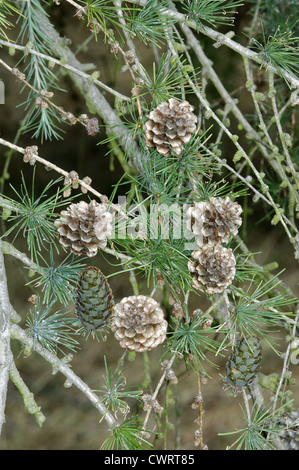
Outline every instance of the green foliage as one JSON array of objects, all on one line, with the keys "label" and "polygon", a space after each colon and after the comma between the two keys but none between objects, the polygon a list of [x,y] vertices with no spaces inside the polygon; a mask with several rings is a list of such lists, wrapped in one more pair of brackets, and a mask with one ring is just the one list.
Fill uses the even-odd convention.
[{"label": "green foliage", "polygon": [[262,401],[261,403],[255,402],[254,403],[250,411],[249,417],[242,408],[242,410],[246,426],[242,429],[226,433],[222,433],[219,435],[229,435],[240,434],[240,435],[229,448],[230,451],[233,447],[236,450],[275,450],[276,448],[274,441],[276,435],[283,429],[275,424],[278,418],[284,407],[281,407],[274,412],[271,412],[271,403],[265,406]]},{"label": "green foliage", "polygon": [[27,317],[26,322],[27,332],[28,336],[32,338],[34,347],[38,343],[44,348],[56,355],[57,351],[64,352],[64,348],[74,352],[78,351],[79,344],[75,338],[76,332],[72,327],[73,323],[73,319],[71,317],[67,317],[67,311],[63,311],[61,310],[55,311],[54,307],[55,301],[53,301],[42,309],[39,297],[34,308]]},{"label": "green foliage", "polygon": [[133,417],[116,426],[112,428],[110,436],[106,439],[101,447],[102,450],[144,450],[149,449],[153,446],[144,437],[144,433],[145,431],[141,429],[138,421],[138,417]]},{"label": "green foliage", "polygon": [[175,18],[166,14],[164,11],[170,4],[169,0],[148,0],[143,8],[135,8],[131,17],[126,18],[130,24],[131,33],[130,34],[132,37],[137,36],[139,40],[143,41],[146,44],[150,43],[153,44],[158,45],[166,40],[170,40],[171,36],[169,31],[171,26],[177,22]]},{"label": "green foliage", "polygon": [[169,338],[166,346],[168,354],[175,353],[182,356],[187,366],[192,367],[198,374],[206,374],[204,363],[207,362],[215,367],[215,365],[209,358],[207,354],[210,353],[216,354],[219,350],[220,342],[214,339],[218,327],[207,327],[205,324],[206,320],[205,316],[195,315],[190,319],[186,318],[185,321],[180,321],[174,320],[172,329],[169,333]]},{"label": "green foliage", "polygon": [[271,0],[273,1],[265,0],[261,0],[259,3],[254,0],[247,0],[248,3],[252,3],[251,14],[254,15],[257,7],[258,9],[258,13],[259,21],[262,22],[263,28],[266,36],[275,34],[278,27],[287,23],[289,24],[293,23],[294,28],[293,33],[298,36],[299,30],[299,22],[292,22],[298,18],[298,4],[297,0]]},{"label": "green foliage", "polygon": [[238,287],[233,286],[234,304],[234,309],[232,319],[231,331],[238,332],[243,336],[256,334],[266,338],[270,341],[270,337],[269,333],[271,328],[276,328],[280,325],[284,324],[291,313],[283,310],[283,307],[290,306],[296,302],[296,298],[291,298],[288,293],[276,291],[282,286],[278,275],[271,277],[267,282],[264,278],[258,282],[254,277],[245,290]]},{"label": "green foliage", "polygon": [[[174,24],[177,20],[172,17],[167,15],[164,11],[169,5],[169,0],[164,0],[160,1],[156,0],[148,0],[144,6],[132,5],[122,5],[121,10],[125,20],[121,25],[119,21],[119,8],[115,5],[113,1],[97,0],[79,0],[79,3],[83,4],[86,11],[88,24],[94,32],[96,38],[100,29],[105,32],[106,39],[114,41],[116,30],[122,39],[123,33],[128,34],[132,39],[136,37],[145,44],[152,43],[157,45],[166,39],[170,38],[166,29]],[[115,31],[111,30],[112,26]]]},{"label": "green foliage", "polygon": [[259,51],[259,54],[262,59],[261,67],[270,64],[279,70],[281,70],[281,76],[283,76],[283,69],[297,78],[299,71],[299,37],[294,37],[292,30],[298,20],[294,20],[292,24],[279,25],[273,35],[269,35],[267,38],[263,36],[263,43],[261,43],[255,39],[251,39],[251,46]]},{"label": "green foliage", "polygon": [[[166,53],[163,53],[159,61],[158,66],[154,61],[152,71],[150,74],[143,66],[137,72],[143,82],[138,86],[139,90],[139,96],[146,98],[148,93],[150,96],[152,109],[161,102],[166,101],[170,98],[180,96],[183,89],[186,94],[191,91],[191,85],[189,84],[187,75],[188,67],[187,61],[184,57],[180,58],[170,56]],[[199,71],[193,70],[195,83],[199,83]],[[182,73],[177,73],[179,69]]]},{"label": "green foliage", "polygon": [[168,240],[158,235],[157,239],[149,237],[145,240],[130,238],[120,240],[119,238],[114,245],[121,253],[122,251],[132,258],[125,263],[125,269],[128,270],[132,269],[142,274],[147,281],[147,285],[157,282],[157,278],[162,278],[172,292],[176,297],[176,287],[178,287],[184,292],[190,289],[193,290],[191,283],[191,277],[187,267],[188,258],[184,251],[184,239],[173,239]]},{"label": "green foliage", "polygon": [[111,410],[116,416],[118,412],[119,413],[125,416],[131,410],[126,400],[131,399],[140,401],[142,391],[135,387],[128,387],[126,384],[126,379],[124,376],[124,371],[119,368],[112,372],[111,368],[108,368],[106,357],[104,357],[105,371],[103,388],[99,390],[96,390],[96,392],[100,393],[100,402],[104,403],[108,410]]},{"label": "green foliage", "polygon": [[[40,53],[46,54],[52,45],[46,34],[44,34],[43,29],[47,15],[44,7],[49,3],[44,0],[31,0],[30,2],[22,1],[22,21],[19,34],[17,40],[22,43]],[[36,105],[35,101],[38,96],[31,88],[23,104],[28,112],[28,116],[22,128],[22,132],[32,132],[32,138],[40,138],[42,142],[45,140],[60,139],[62,135],[58,125],[62,120],[55,110],[51,107],[46,108]],[[58,82],[56,74],[49,68],[49,64],[47,59],[31,54],[23,56],[20,62],[27,62],[24,71],[26,74],[26,79],[33,87],[39,91],[44,90],[48,91],[53,90],[59,90]]]},{"label": "green foliage", "polygon": [[53,249],[50,247],[49,258],[49,263],[40,255],[45,265],[43,266],[39,265],[37,275],[28,284],[38,288],[40,286],[43,293],[43,297],[42,304],[48,304],[52,298],[65,306],[71,301],[73,301],[76,288],[81,271],[86,265],[70,254],[58,264],[54,258]]},{"label": "green foliage", "polygon": [[236,12],[236,9],[245,3],[241,1],[231,0],[230,1],[224,0],[186,0],[188,1],[181,1],[183,10],[186,12],[188,19],[192,19],[196,24],[198,31],[202,30],[205,26],[206,23],[213,26],[222,25],[229,25],[233,24]]},{"label": "green foliage", "polygon": [[[228,180],[229,176],[224,178],[218,181],[215,181],[211,178],[199,180],[195,181],[196,192],[195,201],[206,201],[210,199],[208,198],[215,197],[219,198],[230,197],[233,201],[245,196],[249,193],[242,183],[232,183]],[[213,162],[208,168],[211,168],[213,166]],[[218,167],[215,165],[215,169]]]},{"label": "green foliage", "polygon": [[0,37],[5,38],[3,39],[8,40],[8,38],[5,30],[10,30],[13,26],[13,24],[9,21],[8,17],[15,13],[16,14],[20,15],[21,13],[18,8],[14,5],[16,3],[15,2],[8,0],[0,0]]},{"label": "green foliage", "polygon": [[[96,40],[100,29],[106,33],[106,39],[110,37],[114,41],[114,33],[108,29],[114,26],[118,32],[121,30],[120,25],[118,20],[119,16],[118,13],[118,9],[115,5],[113,1],[99,0],[78,0],[78,3],[84,6],[86,12],[88,25],[95,35]],[[131,7],[122,7],[122,11],[129,11]]]},{"label": "green foliage", "polygon": [[189,195],[191,202],[196,197],[197,191],[204,187],[209,187],[210,196],[214,191],[219,192],[216,187],[210,184],[213,173],[219,168],[214,159],[215,157],[213,151],[215,147],[214,143],[208,146],[207,143],[211,136],[209,133],[210,128],[199,135],[193,134],[190,140],[182,150],[180,158],[170,155],[166,157],[161,155],[153,149],[147,149],[147,155],[143,158],[141,175],[136,180],[140,189],[148,196],[152,198],[151,202],[160,204],[167,203],[187,203]]},{"label": "green foliage", "polygon": [[50,181],[44,188],[39,196],[36,195],[35,184],[35,169],[33,175],[30,189],[27,184],[23,175],[21,188],[19,193],[13,186],[12,188],[16,195],[16,200],[4,196],[4,200],[10,203],[12,214],[8,217],[7,221],[13,225],[4,233],[3,238],[15,232],[13,242],[21,233],[26,240],[29,252],[32,258],[38,263],[40,253],[42,249],[48,250],[51,245],[57,248],[57,243],[55,235],[56,232],[54,224],[54,220],[58,215],[54,212],[69,203],[69,199],[62,199],[63,189],[57,189],[53,195],[48,196],[48,192],[52,192],[52,188],[62,179],[60,178],[55,181]]}]

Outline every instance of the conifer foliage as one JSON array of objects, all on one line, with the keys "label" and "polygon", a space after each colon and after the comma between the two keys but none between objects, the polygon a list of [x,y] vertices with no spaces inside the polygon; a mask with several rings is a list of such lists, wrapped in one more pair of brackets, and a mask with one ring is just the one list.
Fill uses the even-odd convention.
[{"label": "conifer foliage", "polygon": [[[298,131],[299,79],[298,5],[294,1],[176,0],[32,0],[22,1],[0,0],[0,158],[2,165],[0,180],[1,235],[0,251],[0,447],[31,446],[27,432],[15,439],[10,434],[14,395],[7,394],[10,380],[15,384],[29,412],[41,427],[46,418],[38,402],[43,377],[35,383],[23,369],[22,357],[33,364],[37,355],[52,366],[53,376],[63,374],[70,402],[78,429],[64,429],[68,421],[62,417],[54,435],[86,435],[85,448],[94,446],[79,414],[86,411],[86,399],[91,403],[90,413],[99,430],[96,446],[105,450],[178,449],[298,449],[298,387],[292,375],[299,358],[298,316],[299,206],[299,135]],[[60,440],[51,443],[45,438],[41,448],[59,448]],[[75,386],[82,394],[82,406],[72,395]],[[206,400],[206,384],[218,400]],[[205,419],[213,410],[217,401],[217,419]],[[235,412],[228,415],[226,408],[228,401]]]}]

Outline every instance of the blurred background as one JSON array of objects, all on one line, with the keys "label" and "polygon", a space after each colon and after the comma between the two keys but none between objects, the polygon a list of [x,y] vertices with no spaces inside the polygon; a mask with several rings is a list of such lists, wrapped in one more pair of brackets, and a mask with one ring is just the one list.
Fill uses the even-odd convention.
[{"label": "blurred background", "polygon": [[[25,358],[20,346],[16,341],[12,342],[16,365],[24,381],[32,392],[47,420],[40,429],[33,418],[24,409],[22,397],[10,381],[7,399],[6,420],[0,440],[0,449],[50,449],[98,449],[108,435],[106,423],[83,395],[73,386],[68,389],[64,387],[65,378],[60,374],[53,375],[50,365],[35,353]],[[94,137],[87,136],[84,126],[66,126],[64,140],[41,143],[30,139],[30,133],[22,135],[17,142],[19,146],[38,145],[39,155],[67,171],[76,170],[80,176],[91,176],[93,187],[103,194],[109,195],[123,172],[115,158],[111,172],[111,162],[106,145],[96,145],[106,138],[104,130]],[[218,435],[244,426],[242,410],[243,401],[241,396],[231,397],[224,391],[220,374],[224,369],[227,357],[212,359],[220,368],[206,367],[210,377],[202,388],[204,403],[204,441],[210,449],[224,449],[233,442],[233,436]],[[294,259],[292,247],[280,226],[272,226],[265,217],[265,209],[261,203],[248,208],[246,237],[245,242],[251,251],[257,253],[256,261],[262,265],[277,261],[280,270],[285,269],[281,277],[297,294],[298,280],[298,264]],[[123,351],[110,333],[106,342],[80,338],[81,348],[72,360],[72,368],[94,391],[103,388],[104,355],[110,368],[114,369]],[[222,47],[220,51],[212,47],[212,41],[202,36],[201,40],[205,47],[206,54],[214,63],[215,68],[229,92],[239,89],[235,94],[245,115],[254,111],[246,88],[242,62],[235,53],[227,48]],[[180,404],[181,449],[194,449],[193,438],[196,427],[195,420],[197,412],[190,407],[197,392],[196,376],[192,371],[186,372],[183,362],[178,368],[178,385],[172,388],[174,396],[178,396]],[[101,73],[100,80],[129,96],[132,84],[128,73],[120,74],[112,56],[99,36],[98,43],[93,40],[78,55],[78,59],[84,63],[93,63]],[[9,141],[14,140],[24,113],[24,108],[18,105],[24,100],[20,91],[21,87],[9,73],[1,68],[0,73],[5,85],[5,104],[0,106],[0,136]],[[27,300],[34,291],[25,284],[29,281],[28,273],[17,259],[7,256],[5,260],[11,304],[24,320],[31,305]],[[63,4],[51,9],[52,22],[56,25],[61,35],[71,39],[72,51],[91,35],[87,27],[73,19],[74,11]],[[61,86],[69,92],[57,94],[57,103],[77,116],[88,111],[85,106],[84,100],[67,75],[61,77]],[[20,189],[22,171],[28,184],[32,177],[32,167],[23,163],[22,155],[13,153],[7,170],[10,178],[2,182],[5,195],[14,195],[8,184]],[[124,374],[128,385],[138,386],[144,379],[142,356],[137,355],[135,361],[127,362]],[[261,370],[265,374],[280,373],[284,360],[269,349],[264,348]],[[126,273],[109,278],[116,302],[133,292]],[[160,357],[163,350],[163,345],[149,353],[153,388],[161,376]],[[241,42],[246,41],[242,31],[249,20],[248,4],[239,10],[235,26],[236,40]],[[107,275],[115,271],[112,257],[99,255],[90,263],[97,266]],[[42,190],[50,179],[56,179],[57,175],[39,166],[36,170],[37,190]],[[299,403],[298,385],[299,373],[298,366],[293,365],[291,370],[297,383],[290,387],[297,407]],[[143,45],[141,53],[143,66],[152,69],[153,56],[151,50]],[[234,152],[231,144],[224,136],[221,148],[224,155],[229,161]],[[17,61],[17,57],[10,57],[5,49],[1,47],[0,55],[12,68]],[[4,168],[7,152],[6,148],[0,147],[0,173]],[[26,253],[26,244],[20,237],[15,244],[18,249]],[[174,449],[174,431],[169,431],[168,449]],[[274,332],[279,338],[281,352],[286,349],[285,337]],[[169,415],[169,420],[176,424],[176,413],[173,405]],[[140,279],[140,292],[149,293],[144,281]],[[232,121],[232,133],[238,133],[237,124]],[[194,308],[202,308],[198,299],[194,299]],[[164,448],[162,439],[157,448]],[[162,388],[161,401],[162,406],[164,394]],[[131,403],[133,415],[135,403]],[[5,231],[5,221],[1,227]]]}]

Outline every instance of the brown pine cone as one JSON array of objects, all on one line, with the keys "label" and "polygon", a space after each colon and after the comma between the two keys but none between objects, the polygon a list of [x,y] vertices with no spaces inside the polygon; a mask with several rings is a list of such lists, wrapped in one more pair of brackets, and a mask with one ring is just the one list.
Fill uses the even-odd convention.
[{"label": "brown pine cone", "polygon": [[165,340],[168,323],[164,318],[164,313],[158,302],[151,298],[143,295],[124,297],[119,303],[115,305],[114,311],[112,316],[111,329],[114,333],[115,337],[119,343],[121,347],[138,352],[141,352],[155,348]]},{"label": "brown pine cone", "polygon": [[204,288],[208,294],[221,293],[231,284],[235,276],[236,268],[235,270],[236,261],[233,253],[231,249],[228,249],[219,244],[217,245],[210,245],[206,244],[198,250],[193,251],[192,256],[194,259],[188,262],[188,269],[192,275],[194,287],[198,289]]},{"label": "brown pine cone", "polygon": [[92,257],[96,255],[99,248],[104,248],[107,244],[107,238],[112,234],[112,214],[107,211],[107,204],[99,203],[93,200],[89,204],[83,201],[76,204],[71,204],[67,209],[62,211],[59,218],[54,222],[58,229],[60,243],[70,251],[78,256],[82,255]]},{"label": "brown pine cone", "polygon": [[242,212],[242,207],[237,203],[233,201],[228,197],[224,199],[221,198],[211,197],[208,202],[199,202],[195,204],[187,210],[187,228],[195,235],[196,241],[199,246],[206,244],[214,245],[228,242],[230,235],[236,235],[238,232],[238,228],[242,225],[242,220],[240,216]]},{"label": "brown pine cone", "polygon": [[146,144],[150,147],[156,147],[158,152],[162,155],[166,156],[172,153],[179,155],[181,154],[181,148],[188,143],[196,127],[197,118],[195,114],[192,112],[194,108],[186,101],[180,102],[173,98],[161,103],[148,115],[148,121],[144,124],[144,128],[146,140]]}]

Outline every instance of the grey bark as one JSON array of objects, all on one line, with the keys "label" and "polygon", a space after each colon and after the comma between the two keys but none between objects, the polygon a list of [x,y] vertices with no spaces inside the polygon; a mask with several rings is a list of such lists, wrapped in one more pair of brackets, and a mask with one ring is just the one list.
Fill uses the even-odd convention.
[{"label": "grey bark", "polygon": [[10,320],[12,308],[9,299],[4,261],[1,246],[1,239],[0,242],[0,435],[1,433],[2,427],[5,421],[5,409],[7,392],[7,388],[9,377],[10,366],[13,359],[12,353],[10,347]]},{"label": "grey bark", "polygon": [[92,391],[89,387],[80,377],[76,375],[68,364],[63,360],[58,359],[54,354],[47,350],[37,343],[35,344],[33,340],[27,336],[25,331],[17,325],[12,324],[10,329],[11,337],[18,340],[30,351],[35,351],[49,363],[53,366],[53,373],[58,372],[62,373],[68,380],[68,386],[73,385],[79,389],[102,415],[108,424],[109,428],[113,428],[119,424],[115,418],[100,400],[98,395]]}]

